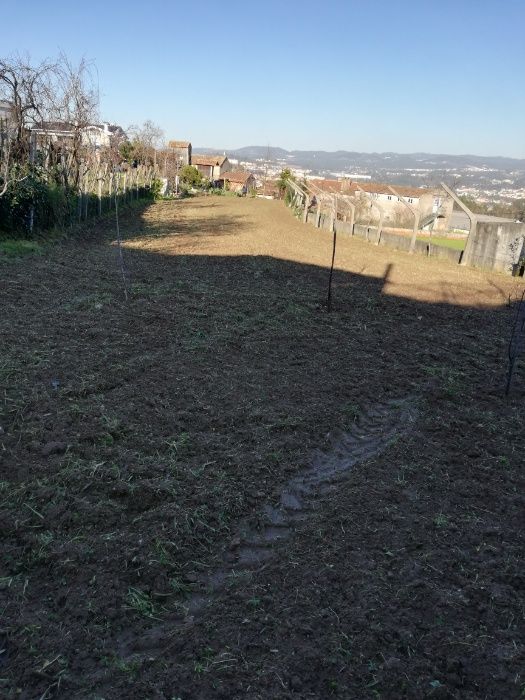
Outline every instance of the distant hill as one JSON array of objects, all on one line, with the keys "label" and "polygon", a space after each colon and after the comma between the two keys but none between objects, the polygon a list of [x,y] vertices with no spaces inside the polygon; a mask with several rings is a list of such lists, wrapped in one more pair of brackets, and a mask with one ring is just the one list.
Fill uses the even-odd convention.
[{"label": "distant hill", "polygon": [[[319,150],[287,150],[279,147],[257,146],[249,146],[227,151],[229,157],[247,160],[265,159],[269,156],[271,160],[284,160],[296,166],[318,170],[346,170],[354,168],[381,169],[424,169],[437,170],[475,168],[486,168],[498,170],[510,170],[525,171],[525,159],[517,159],[495,156],[457,155],[422,153],[401,154],[393,152],[377,153],[354,152],[341,150],[332,152]],[[225,149],[195,148],[194,153],[222,153]]]}]

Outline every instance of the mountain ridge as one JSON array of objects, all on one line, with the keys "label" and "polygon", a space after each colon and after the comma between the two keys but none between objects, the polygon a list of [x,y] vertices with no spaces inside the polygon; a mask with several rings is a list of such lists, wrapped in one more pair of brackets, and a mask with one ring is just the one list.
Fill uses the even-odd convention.
[{"label": "mountain ridge", "polygon": [[279,147],[257,146],[247,146],[235,149],[217,149],[206,147],[196,147],[193,152],[205,154],[226,152],[230,157],[245,159],[267,159],[268,155],[270,160],[286,159],[295,165],[310,167],[310,162],[317,167],[329,169],[335,165],[339,167],[343,164],[348,167],[365,165],[369,167],[414,167],[426,165],[441,168],[445,166],[458,168],[473,167],[492,167],[498,170],[525,170],[525,159],[513,158],[506,156],[484,156],[469,154],[455,154],[420,152],[400,153],[391,151],[381,152],[367,152],[339,150],[335,151],[317,150],[289,150]]}]

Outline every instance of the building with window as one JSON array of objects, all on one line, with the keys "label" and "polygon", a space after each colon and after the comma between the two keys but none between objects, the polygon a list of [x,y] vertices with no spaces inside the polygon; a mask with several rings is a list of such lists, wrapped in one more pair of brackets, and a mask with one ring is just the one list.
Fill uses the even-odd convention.
[{"label": "building with window", "polygon": [[223,173],[231,170],[231,164],[226,155],[195,155],[197,156],[192,156],[191,163],[201,174],[205,178],[209,179],[211,181],[219,181]]},{"label": "building with window", "polygon": [[126,137],[125,133],[121,127],[116,125],[111,125],[108,123],[87,125],[79,129],[75,124],[64,122],[54,122],[46,121],[38,124],[31,129],[31,134],[35,137],[37,145],[42,146],[46,144],[58,144],[64,147],[72,144],[76,138],[80,138],[80,144],[88,149],[97,150],[110,147],[112,145],[116,145]]},{"label": "building with window", "polygon": [[432,228],[438,230],[445,230],[449,228],[449,222],[453,207],[453,200],[440,189],[427,189],[393,185],[397,195],[390,191],[387,184],[368,182],[357,183],[348,179],[339,180],[310,180],[312,184],[324,191],[349,197],[356,201],[369,199],[371,204],[376,201],[384,211],[384,225],[399,225],[400,221],[412,226],[411,215],[403,201],[411,206],[419,215],[419,222],[420,228]]},{"label": "building with window", "polygon": [[234,192],[246,194],[251,190],[254,190],[256,186],[256,180],[253,174],[249,172],[237,170],[238,171],[227,171],[219,178],[223,183],[224,188]]}]

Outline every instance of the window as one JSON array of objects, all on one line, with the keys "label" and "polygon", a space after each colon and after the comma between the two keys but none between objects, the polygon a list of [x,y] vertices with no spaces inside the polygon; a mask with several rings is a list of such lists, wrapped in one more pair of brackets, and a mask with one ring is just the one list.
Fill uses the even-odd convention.
[{"label": "window", "polygon": [[409,197],[408,201],[411,205],[413,203],[413,199],[411,197],[410,199]]},{"label": "window", "polygon": [[387,199],[390,200],[392,199],[391,195],[388,195]]}]

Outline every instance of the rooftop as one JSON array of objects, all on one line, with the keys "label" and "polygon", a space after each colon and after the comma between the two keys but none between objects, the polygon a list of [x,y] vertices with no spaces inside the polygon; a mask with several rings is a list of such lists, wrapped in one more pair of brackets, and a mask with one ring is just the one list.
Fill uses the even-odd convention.
[{"label": "rooftop", "polygon": [[227,181],[243,185],[252,177],[253,177],[252,173],[245,171],[229,171],[222,174],[221,179],[227,180]]},{"label": "rooftop", "polygon": [[73,133],[75,130],[75,125],[70,123],[65,122],[51,121],[43,121],[36,124],[32,131],[58,133],[56,132],[65,133]]},{"label": "rooftop", "polygon": [[222,166],[227,159],[226,155],[192,155],[192,165],[214,166],[217,165]]},{"label": "rooftop", "polygon": [[[371,194],[384,194],[391,195],[392,193],[388,188],[388,184],[368,182],[356,183],[350,180],[340,179],[342,180],[321,180],[311,179],[309,182],[325,192],[336,193],[354,193],[361,190]],[[404,197],[417,198],[427,194],[431,194],[433,190],[403,186],[395,186],[394,188],[399,195]]]}]

